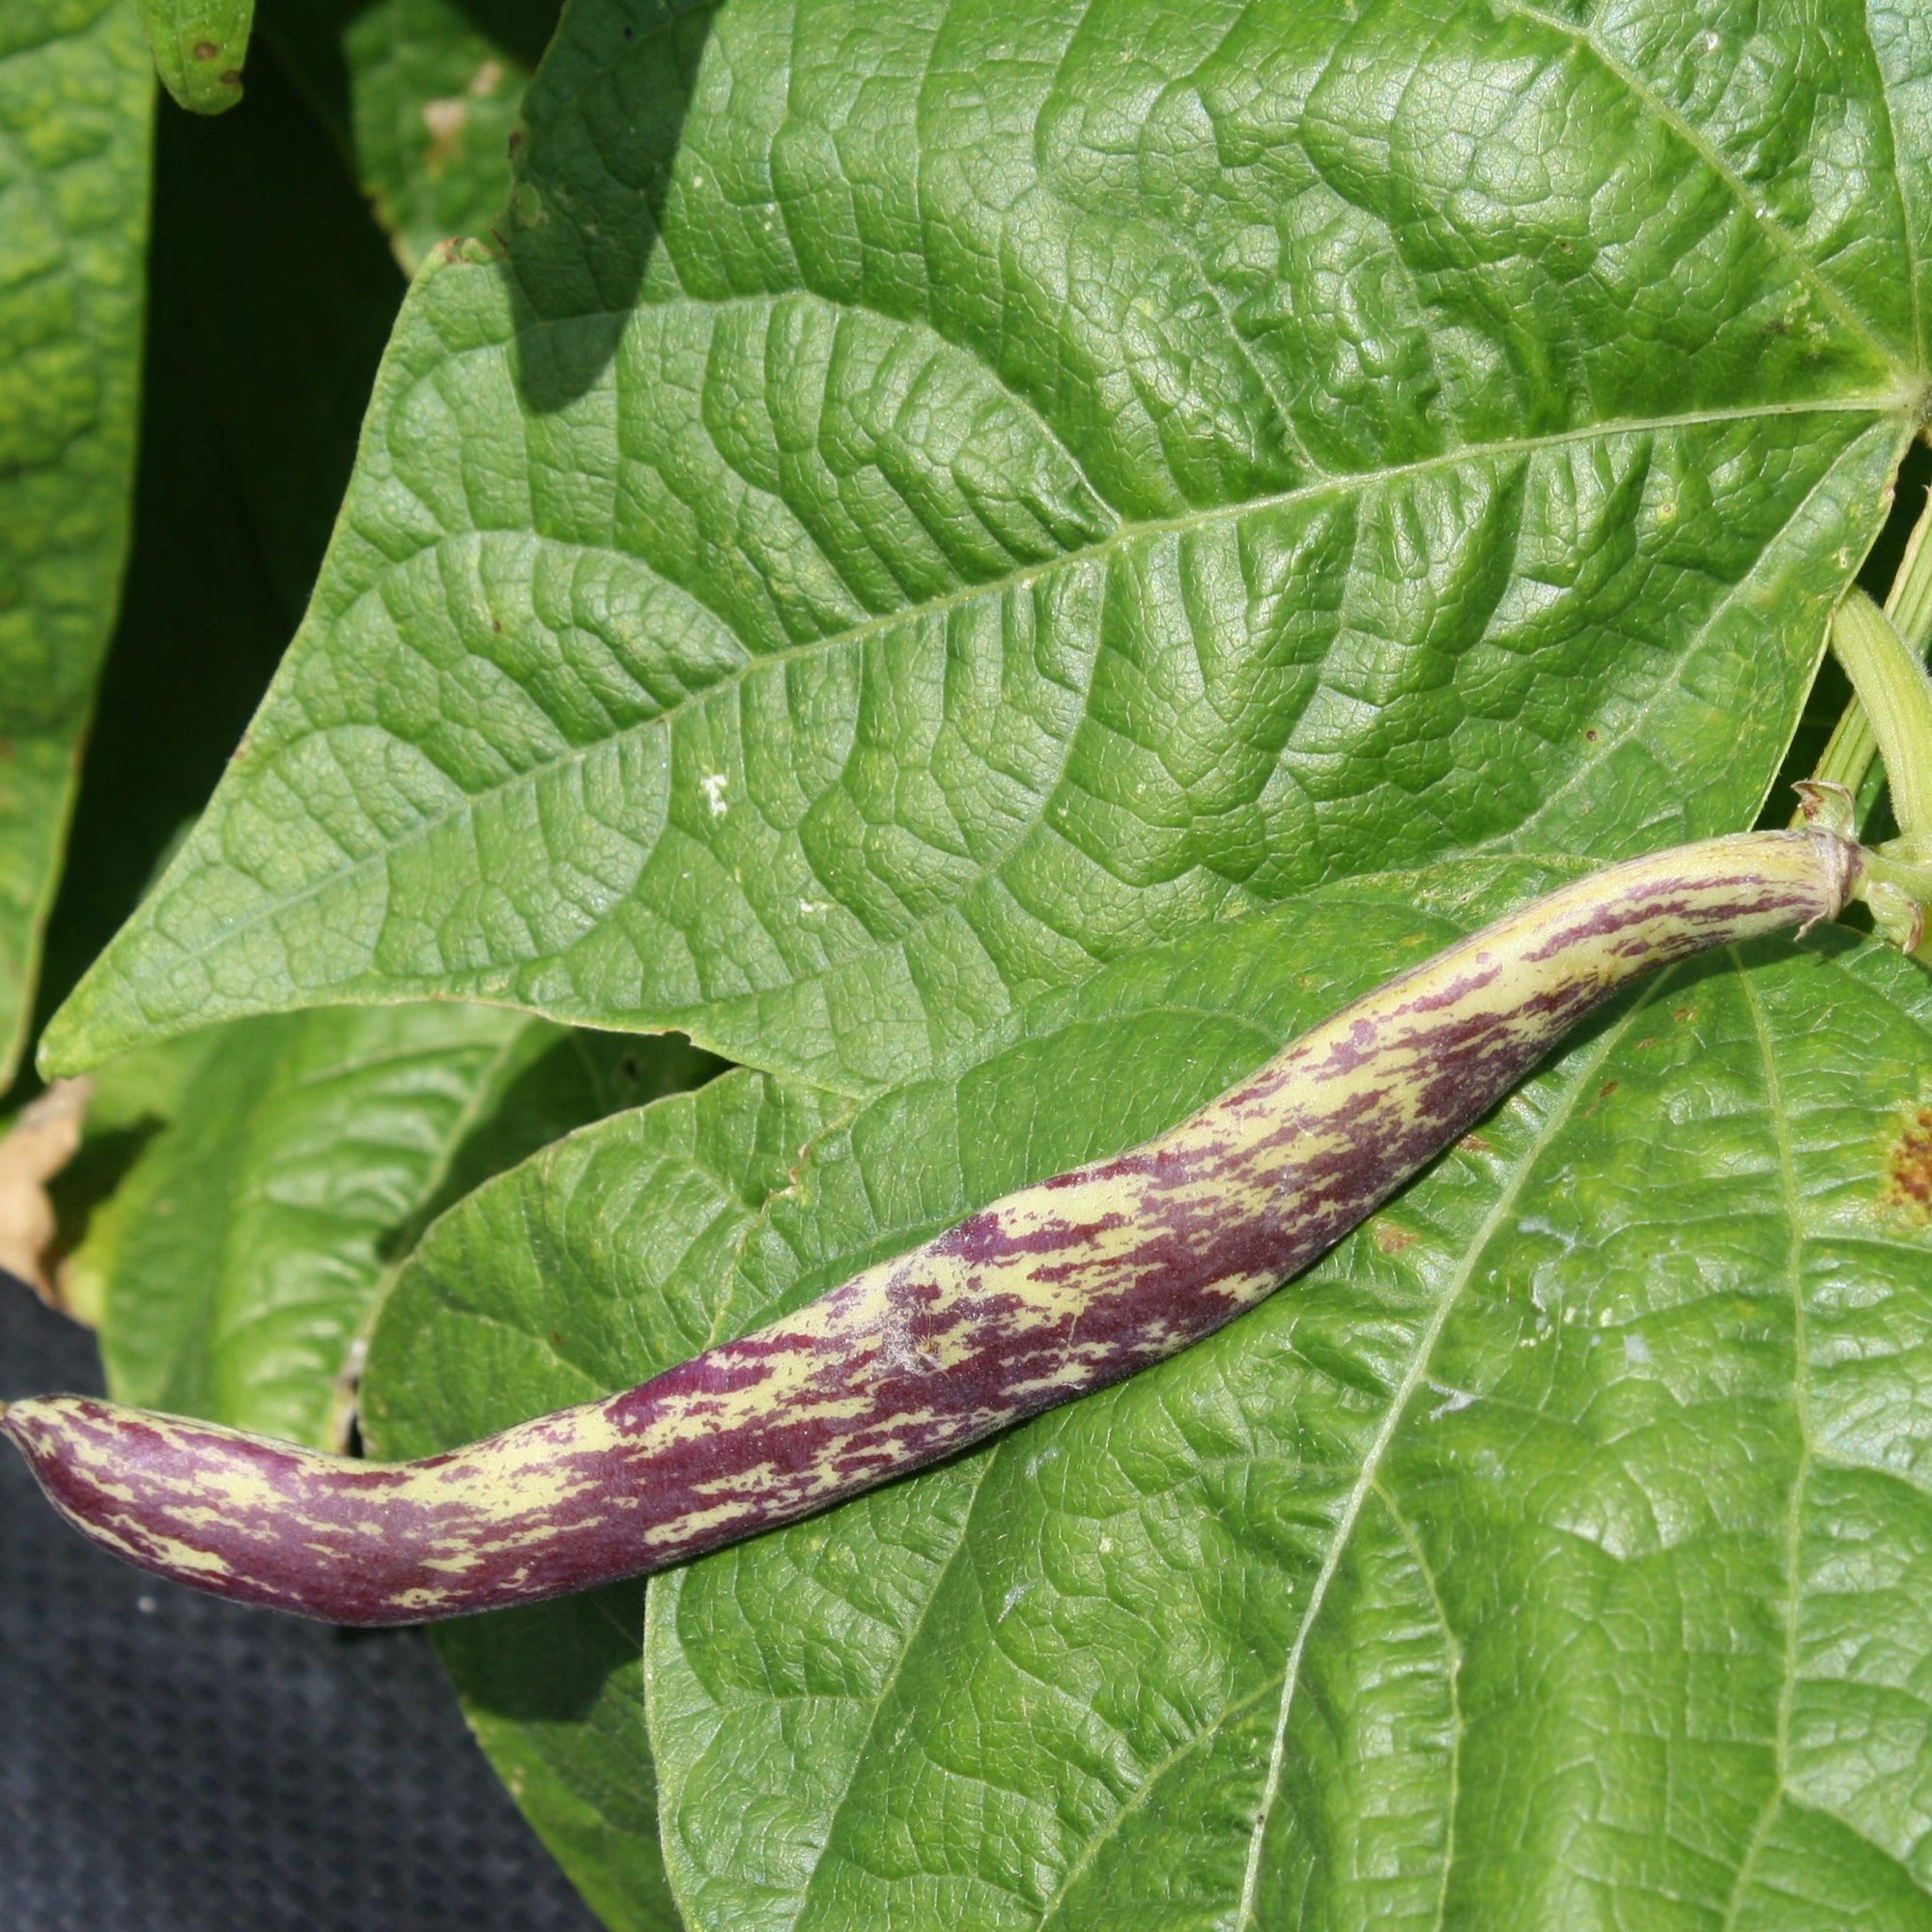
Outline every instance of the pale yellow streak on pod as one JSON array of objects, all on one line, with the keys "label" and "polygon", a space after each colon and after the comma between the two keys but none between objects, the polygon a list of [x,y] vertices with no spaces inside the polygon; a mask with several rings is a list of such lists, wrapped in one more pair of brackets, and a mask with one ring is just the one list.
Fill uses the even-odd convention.
[{"label": "pale yellow streak on pod", "polygon": [[200,1577],[218,1577],[234,1575],[233,1566],[220,1555],[177,1538],[144,1532],[138,1540],[124,1537],[107,1524],[98,1531],[90,1530],[103,1544],[133,1560],[146,1564],[157,1560],[166,1563],[170,1569]]},{"label": "pale yellow streak on pod", "polygon": [[755,1500],[749,1499],[718,1505],[710,1509],[687,1512],[675,1522],[653,1526],[642,1532],[640,1540],[645,1547],[656,1548],[669,1544],[682,1545],[695,1534],[700,1535],[710,1529],[744,1520],[758,1514],[761,1505]]}]

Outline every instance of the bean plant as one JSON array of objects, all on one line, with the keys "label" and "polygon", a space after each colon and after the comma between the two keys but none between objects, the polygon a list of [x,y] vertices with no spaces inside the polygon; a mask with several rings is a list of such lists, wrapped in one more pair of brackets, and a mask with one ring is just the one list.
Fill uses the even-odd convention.
[{"label": "bean plant", "polygon": [[[98,1333],[114,1396],[339,1452],[416,1458],[629,1385],[796,1308],[1010,1191],[1168,1128],[1338,1007],[1509,908],[1608,861],[1788,818],[1814,772],[1904,876],[1932,858],[1932,541],[1919,542],[1932,384],[1932,7],[1902,0],[14,0],[0,15],[0,1010],[19,1133],[87,1101],[45,1250],[13,1261]],[[478,1739],[534,1827],[612,1932],[1256,1932],[1373,1926],[1885,1932],[1932,1924],[1932,1001],[1911,903],[1687,961],[1634,987],[1326,1258],[1198,1347],[908,1479],[653,1578],[439,1626],[435,1640]]]}]

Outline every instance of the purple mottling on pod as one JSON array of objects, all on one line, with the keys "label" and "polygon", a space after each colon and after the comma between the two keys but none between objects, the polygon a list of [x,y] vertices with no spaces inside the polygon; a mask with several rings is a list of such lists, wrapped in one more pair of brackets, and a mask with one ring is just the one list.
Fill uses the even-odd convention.
[{"label": "purple mottling on pod", "polygon": [[1506,917],[1323,1021],[1230,1092],[1150,1144],[1007,1195],[905,1256],[869,1267],[812,1304],[611,1398],[548,1415],[461,1450],[404,1465],[354,1462],[190,1421],[71,1396],[17,1401],[0,1419],[58,1510],[86,1534],[135,1564],[218,1595],[350,1624],[410,1623],[530,1601],[661,1568],[807,1514],[1168,1356],[1224,1324],[1324,1251],[1504,1095],[1581,1017],[1635,976],[1707,949],[1833,917],[1860,875],[1858,847],[1819,829],[1716,838],[1606,868]]}]

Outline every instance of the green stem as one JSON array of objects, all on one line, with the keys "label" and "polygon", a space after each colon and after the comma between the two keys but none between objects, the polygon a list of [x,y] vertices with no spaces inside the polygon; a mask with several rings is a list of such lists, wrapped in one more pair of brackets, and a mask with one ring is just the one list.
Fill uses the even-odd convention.
[{"label": "green stem", "polygon": [[1855,586],[1845,595],[1833,618],[1832,645],[1859,696],[1883,761],[1900,835],[1898,845],[1910,858],[1932,856],[1932,682],[1920,658],[1865,594]]},{"label": "green stem", "polygon": [[[1932,494],[1928,494],[1927,502],[1911,535],[1884,610],[1896,631],[1916,656],[1922,652],[1932,628]],[[1879,751],[1879,742],[1861,696],[1856,693],[1830,738],[1813,775],[1819,781],[1841,784],[1858,794]]]},{"label": "green stem", "polygon": [[1898,858],[1894,853],[1864,848],[1861,852],[1861,869],[1852,895],[1869,907],[1878,935],[1926,964],[1932,964],[1926,956],[1926,907],[1932,904],[1932,866]]}]

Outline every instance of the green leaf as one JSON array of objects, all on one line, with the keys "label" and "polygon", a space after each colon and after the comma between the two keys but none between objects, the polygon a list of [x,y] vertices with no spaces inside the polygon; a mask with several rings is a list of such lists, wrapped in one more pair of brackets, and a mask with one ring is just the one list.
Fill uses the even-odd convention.
[{"label": "green leaf", "polygon": [[611,1932],[683,1932],[667,1882],[655,1832],[656,1783],[642,1720],[641,1588],[604,1589],[553,1604],[442,1625],[433,1633],[436,1649],[458,1690],[466,1718],[489,1759],[544,1841]]},{"label": "green leaf", "polygon": [[255,0],[138,0],[156,71],[173,99],[183,108],[201,115],[220,114],[235,105],[242,98],[242,70],[247,54]]},{"label": "green leaf", "polygon": [[[1928,1510],[1924,1445],[1932,1287],[1923,1207],[1932,1111],[1932,994],[1906,962],[1834,933],[1666,975],[1600,1025],[1326,1261],[1208,1343],[949,1465],[653,1582],[644,1659],[668,1871],[692,1932],[789,1927],[1693,1926],[1922,1927],[1932,1911],[1922,1804]],[[1153,955],[1051,1002],[1015,1043],[959,1075],[874,1102],[825,1142],[747,1252],[731,1306],[746,1326],[1017,1184],[1136,1138],[1198,1100],[1445,922],[1365,886]],[[1292,958],[1348,962],[1299,977]]]},{"label": "green leaf", "polygon": [[340,1429],[345,1377],[390,1266],[442,1204],[588,1118],[710,1071],[712,1064],[678,1041],[592,1041],[517,1012],[454,1005],[324,1010],[240,1023],[218,1033],[176,1105],[173,1120],[141,1152],[114,1204],[102,1339],[112,1393],[123,1400],[329,1447]]},{"label": "green leaf", "polygon": [[[376,1454],[406,1458],[458,1445],[520,1419],[645,1377],[705,1346],[716,1321],[712,1293],[756,1211],[828,1118],[827,1098],[739,1069],[692,1094],[678,1094],[582,1130],[469,1196],[436,1226],[399,1276],[375,1330],[362,1393],[365,1435]],[[435,1637],[481,1745],[561,1863],[614,1932],[649,1932],[677,1925],[656,1842],[654,1776],[642,1723],[641,1585],[621,1585],[567,1601],[440,1627]]]},{"label": "green leaf", "polygon": [[556,8],[543,2],[520,11],[533,16],[514,48],[500,36],[479,31],[469,12],[445,0],[387,0],[358,15],[344,41],[354,94],[354,125],[358,172],[375,197],[380,216],[395,237],[398,255],[413,272],[439,242],[452,237],[487,235],[499,216],[510,191],[510,150],[532,63],[555,23]]},{"label": "green leaf", "polygon": [[1482,0],[1047,6],[582,0],[526,98],[529,133],[499,261],[441,254],[416,281],[390,346],[339,534],[300,637],[196,838],[49,1030],[47,1064],[70,1069],[203,1018],[339,1001],[483,996],[602,1026],[680,1027],[724,1052],[856,1094],[916,1074],[1039,991],[1214,915],[1272,902],[1322,879],[1491,844],[1620,853],[1750,820],[1798,715],[1829,604],[1860,561],[1926,385],[1925,321],[1911,262],[1932,254],[1911,102],[1924,87],[1919,25],[1775,0],[1749,11],[1637,3],[1596,23]]},{"label": "green leaf", "polygon": [[296,65],[312,98],[325,104],[405,269],[413,274],[438,243],[452,238],[488,235],[498,222],[511,186],[510,149],[517,138],[524,93],[558,17],[556,0],[277,0],[262,29]]},{"label": "green leaf", "polygon": [[249,99],[234,114],[211,121],[166,112],[156,131],[154,235],[133,535],[123,602],[87,742],[65,874],[47,932],[40,1016],[44,1019],[132,909],[213,789],[302,612],[349,476],[361,414],[404,285],[329,140],[266,48],[251,65]]},{"label": "green leaf", "polygon": [[0,24],[0,1089],[11,1077],[18,1056],[71,806],[79,750],[120,589],[134,457],[153,81],[128,0],[12,0]]}]

